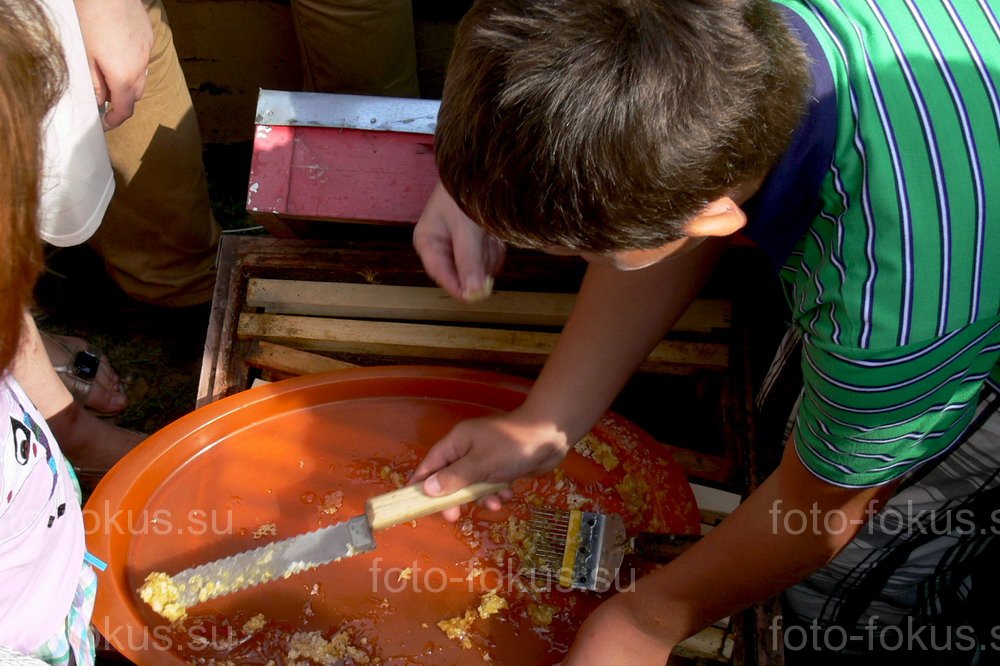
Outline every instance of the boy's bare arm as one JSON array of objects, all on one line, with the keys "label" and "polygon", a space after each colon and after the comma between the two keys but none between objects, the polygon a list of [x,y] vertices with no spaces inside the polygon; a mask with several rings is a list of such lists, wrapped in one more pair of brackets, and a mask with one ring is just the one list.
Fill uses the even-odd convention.
[{"label": "boy's bare arm", "polygon": [[[569,446],[583,436],[609,405],[640,361],[684,312],[715,265],[726,241],[712,238],[685,254],[637,271],[625,272],[592,264],[588,270],[575,306],[555,349],[523,406],[510,413],[496,417],[463,422],[435,446],[414,473],[414,481],[426,480],[424,490],[433,495],[449,492],[476,481],[507,481],[548,471],[562,460]],[[447,518],[457,518],[457,510],[445,513]]]},{"label": "boy's bare arm", "polygon": [[587,664],[663,665],[672,647],[712,622],[781,592],[828,562],[851,540],[893,490],[894,485],[862,489],[841,488],[822,481],[805,468],[794,451],[794,443],[789,443],[778,469],[740,507],[693,548],[667,566],[640,580],[633,592],[619,594],[602,604],[582,627],[563,666]]},{"label": "boy's bare arm", "polygon": [[684,313],[714,268],[728,240],[712,238],[679,257],[667,259],[642,270],[623,271],[593,263],[589,266],[576,303],[557,345],[542,371],[524,406],[525,411],[552,420],[564,428],[571,443],[583,437],[609,405],[641,362]]}]

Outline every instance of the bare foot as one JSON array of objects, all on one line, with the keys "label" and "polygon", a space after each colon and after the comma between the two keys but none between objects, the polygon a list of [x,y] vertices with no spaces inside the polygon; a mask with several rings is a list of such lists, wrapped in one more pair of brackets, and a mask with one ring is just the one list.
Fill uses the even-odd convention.
[{"label": "bare foot", "polygon": [[55,335],[42,332],[41,337],[47,353],[61,380],[67,387],[76,400],[82,401],[85,406],[103,415],[114,415],[124,410],[127,404],[127,397],[122,389],[119,377],[104,354],[100,355],[96,375],[93,380],[87,381],[79,379],[70,373],[77,353],[88,350],[89,346],[85,340],[76,337]]},{"label": "bare foot", "polygon": [[76,470],[82,486],[86,489],[92,489],[104,474],[121,458],[147,437],[145,434],[118,427],[108,421],[99,418],[75,402],[71,402],[67,407],[47,420],[50,427],[66,457]]}]

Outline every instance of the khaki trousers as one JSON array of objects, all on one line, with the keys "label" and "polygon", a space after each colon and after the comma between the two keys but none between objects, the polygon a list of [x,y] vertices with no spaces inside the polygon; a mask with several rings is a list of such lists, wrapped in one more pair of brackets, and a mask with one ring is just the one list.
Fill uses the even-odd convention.
[{"label": "khaki trousers", "polygon": [[346,93],[403,97],[418,97],[416,52],[411,0],[292,0],[291,7],[300,47],[305,89],[309,91]]},{"label": "khaki trousers", "polygon": [[214,265],[220,229],[212,216],[202,158],[202,145],[198,124],[161,0],[146,0],[154,31],[154,41],[144,95],[136,104],[134,116],[106,134],[117,188],[102,224],[89,243],[103,257],[110,275],[134,299],[161,306],[182,307],[211,301],[215,277]]},{"label": "khaki trousers", "polygon": [[[200,131],[161,0],[146,0],[155,38],[144,95],[136,105],[134,116],[106,136],[115,176],[116,191],[103,222],[89,243],[103,258],[112,277],[132,298],[155,305],[177,307],[211,301],[215,277],[214,265],[220,229],[212,217],[202,159]],[[292,11],[299,39],[306,90],[411,97],[419,96],[411,0],[292,0]]]}]

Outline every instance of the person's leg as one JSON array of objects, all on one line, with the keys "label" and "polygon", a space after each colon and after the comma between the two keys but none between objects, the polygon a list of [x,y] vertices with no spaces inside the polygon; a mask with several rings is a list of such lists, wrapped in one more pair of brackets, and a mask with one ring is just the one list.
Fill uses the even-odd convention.
[{"label": "person's leg", "polygon": [[220,229],[212,217],[202,157],[200,132],[188,89],[172,41],[172,35],[160,0],[147,0],[155,37],[145,92],[137,104],[132,119],[105,134],[115,174],[116,190],[102,224],[89,243],[103,257],[110,275],[132,298],[156,305],[178,307],[210,302],[215,278],[214,265]]},{"label": "person's leg", "polygon": [[24,329],[18,351],[10,367],[11,373],[35,405],[50,427],[67,459],[78,469],[89,472],[85,477],[81,476],[81,484],[94,483],[102,472],[108,469],[145,437],[141,434],[123,429],[97,417],[76,402],[58,376],[46,351],[40,334],[30,314],[26,312]]},{"label": "person's leg", "polygon": [[292,11],[300,45],[305,89],[310,91],[348,93],[403,97],[419,97],[411,0],[292,0]]}]

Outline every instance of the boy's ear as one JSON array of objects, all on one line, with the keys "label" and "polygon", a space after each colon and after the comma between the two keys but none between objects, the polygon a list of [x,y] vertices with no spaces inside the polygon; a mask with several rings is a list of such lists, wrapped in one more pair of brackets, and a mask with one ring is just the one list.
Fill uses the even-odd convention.
[{"label": "boy's ear", "polygon": [[687,224],[687,235],[698,237],[716,236],[720,237],[732,235],[743,228],[747,222],[746,216],[742,209],[727,195],[712,202],[696,217]]}]

